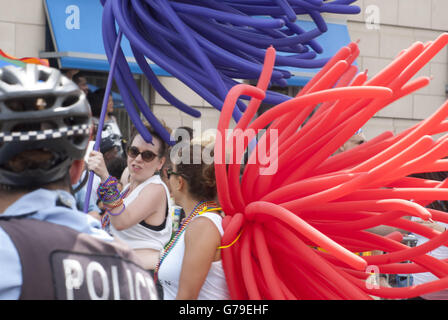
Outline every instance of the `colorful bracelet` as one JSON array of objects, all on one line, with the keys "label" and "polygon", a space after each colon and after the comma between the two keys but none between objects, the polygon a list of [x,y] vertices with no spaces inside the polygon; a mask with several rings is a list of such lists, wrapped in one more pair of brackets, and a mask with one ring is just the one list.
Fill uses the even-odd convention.
[{"label": "colorful bracelet", "polygon": [[106,213],[102,216],[101,221],[102,229],[104,230],[108,230],[110,223],[110,218],[109,214]]},{"label": "colorful bracelet", "polygon": [[104,194],[106,192],[110,189],[110,187],[114,186],[118,184],[118,180],[114,177],[113,176],[109,176],[106,180],[105,182],[100,183],[98,189],[98,193]]},{"label": "colorful bracelet", "polygon": [[103,206],[107,208],[105,209],[112,209],[120,206],[123,205],[123,201],[122,198],[120,198],[116,201],[111,203],[108,203],[104,204],[103,202]]},{"label": "colorful bracelet", "polygon": [[116,198],[120,196],[120,193],[117,186],[111,186],[106,190],[102,190],[99,192],[98,193],[98,198],[104,201],[105,200],[111,200]]},{"label": "colorful bracelet", "polygon": [[106,181],[100,184],[97,190],[97,192],[98,198],[102,201],[105,206],[110,206],[114,204],[121,199],[121,195],[119,190],[118,187],[118,181],[115,177],[111,176],[109,176],[106,180]]},{"label": "colorful bracelet", "polygon": [[119,213],[113,213],[109,210],[106,210],[107,213],[112,216],[118,216],[122,214],[125,210],[125,208],[126,208],[124,203],[123,202],[123,207],[120,211]]},{"label": "colorful bracelet", "polygon": [[[118,188],[118,181],[114,176],[109,176],[105,182],[101,183],[98,187],[97,192],[98,198],[102,201],[105,208],[106,213],[111,216],[117,216],[122,214],[125,210],[125,205],[121,196],[120,192]],[[124,207],[117,213],[113,213],[109,210],[120,207],[120,205]],[[107,217],[104,222],[107,224]]]}]

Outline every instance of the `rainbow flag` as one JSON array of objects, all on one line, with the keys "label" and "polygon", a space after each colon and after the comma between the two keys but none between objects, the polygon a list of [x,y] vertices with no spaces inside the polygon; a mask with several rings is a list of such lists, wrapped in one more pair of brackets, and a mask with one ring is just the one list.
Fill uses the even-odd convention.
[{"label": "rainbow flag", "polygon": [[33,57],[29,57],[19,58],[13,56],[5,53],[4,51],[0,49],[0,67],[8,66],[9,65],[13,65],[21,67],[25,65],[26,63],[37,64],[47,66],[49,66],[49,61],[46,59],[42,59]]}]

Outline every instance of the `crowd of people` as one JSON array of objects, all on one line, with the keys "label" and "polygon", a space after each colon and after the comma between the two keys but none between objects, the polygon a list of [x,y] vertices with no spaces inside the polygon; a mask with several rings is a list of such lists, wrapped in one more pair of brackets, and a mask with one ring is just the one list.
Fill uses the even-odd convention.
[{"label": "crowd of people", "polygon": [[[16,118],[8,120],[21,136],[48,131],[51,122],[56,124],[50,133],[26,141],[19,139],[0,144],[1,155],[0,192],[0,239],[5,245],[0,248],[0,257],[6,264],[0,286],[0,299],[92,299],[96,298],[223,299],[229,299],[220,257],[219,247],[223,230],[221,222],[223,214],[217,203],[216,185],[212,165],[198,164],[173,165],[168,159],[169,146],[148,124],[147,128],[154,138],[150,144],[136,131],[125,146],[113,113],[113,102],[110,98],[98,152],[91,149],[96,132],[91,132],[92,126],[96,130],[105,90],[89,91],[84,78],[78,77],[73,82],[56,69],[35,65],[28,65],[22,69],[17,68],[0,70],[0,85],[3,89],[0,99],[10,98],[23,112],[15,112]],[[64,105],[66,112],[60,113],[55,105],[43,109],[37,101],[61,93],[69,92],[74,97],[72,105]],[[171,209],[173,204],[180,205],[187,214],[178,230],[172,230]],[[111,283],[106,286],[87,277],[94,275],[92,264]],[[22,91],[15,96],[7,93],[10,78],[15,78]],[[86,200],[86,181],[90,171],[94,172],[93,190],[90,199]],[[135,281],[136,286],[129,286],[129,269]],[[35,244],[47,243],[41,250],[33,250]],[[67,253],[55,259],[53,253],[60,250]],[[82,212],[87,201],[88,212]],[[40,231],[30,232],[33,227]]]},{"label": "crowd of people", "polygon": [[[172,161],[168,144],[147,124],[147,129],[153,137],[152,142],[146,142],[136,130],[127,143],[123,143],[123,138],[116,120],[113,116],[113,101],[110,95],[99,151],[91,150],[96,134],[91,132],[92,127],[97,129],[105,90],[90,91],[84,77],[74,75],[73,82],[56,69],[35,65],[27,65],[23,68],[0,68],[0,100],[9,99],[8,107],[4,103],[0,108],[12,108],[14,116],[7,115],[0,110],[1,131],[15,133],[0,142],[0,255],[3,274],[0,278],[0,299],[207,299],[224,300],[230,298],[221,258],[222,221],[225,214],[219,205],[213,164],[193,161],[194,148],[205,148],[201,141],[193,141],[189,146],[190,161]],[[68,93],[76,98],[60,112],[58,106],[41,106],[40,100]],[[360,130],[337,152],[343,152],[364,142],[365,137]],[[172,213],[174,205],[182,208],[184,214],[178,228],[173,229]],[[86,200],[86,181],[90,170],[95,174],[90,199]],[[429,275],[417,275],[412,279],[419,283],[432,280]],[[446,291],[421,299],[446,298]],[[445,201],[434,204],[438,210],[448,210]],[[447,258],[444,246],[443,251],[433,253],[439,258]],[[22,90],[10,90],[11,78]],[[103,282],[88,279],[100,273]],[[435,223],[430,226],[437,230],[446,227]],[[184,159],[183,148],[174,156]],[[444,180],[447,175],[429,178]],[[191,128],[183,127],[187,132],[192,135]],[[380,233],[385,230],[371,230]]]},{"label": "crowd of people", "polygon": [[[83,299],[157,299],[157,293],[152,277],[141,265],[139,257],[127,245],[117,241],[101,227],[100,221],[79,210],[72,192],[84,170],[84,156],[90,140],[92,127],[91,110],[85,93],[73,82],[56,69],[28,63],[24,68],[8,67],[0,69],[0,80],[2,108],[0,115],[2,138],[0,145],[0,231],[0,257],[2,268],[0,280],[0,299]],[[101,281],[95,281],[99,274]]]}]

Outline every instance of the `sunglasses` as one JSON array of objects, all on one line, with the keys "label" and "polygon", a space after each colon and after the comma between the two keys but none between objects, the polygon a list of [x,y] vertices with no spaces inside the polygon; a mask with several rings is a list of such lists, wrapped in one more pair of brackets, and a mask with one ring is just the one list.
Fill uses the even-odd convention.
[{"label": "sunglasses", "polygon": [[127,153],[129,157],[134,158],[138,157],[140,154],[144,162],[151,162],[157,155],[153,152],[148,150],[146,151],[140,152],[140,151],[137,147],[133,146],[132,146],[128,148]]},{"label": "sunglasses", "polygon": [[167,175],[167,177],[169,180],[171,175],[184,176],[182,173],[175,172],[171,169],[167,169],[166,171]]}]

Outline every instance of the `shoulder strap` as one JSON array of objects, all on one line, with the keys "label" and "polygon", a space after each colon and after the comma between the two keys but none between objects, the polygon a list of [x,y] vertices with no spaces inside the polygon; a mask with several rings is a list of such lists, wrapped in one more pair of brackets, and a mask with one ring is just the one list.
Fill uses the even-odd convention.
[{"label": "shoulder strap", "polygon": [[208,210],[200,213],[195,217],[204,217],[210,220],[211,220],[218,230],[222,238],[224,231],[221,223],[222,221],[221,208],[211,208]]}]

